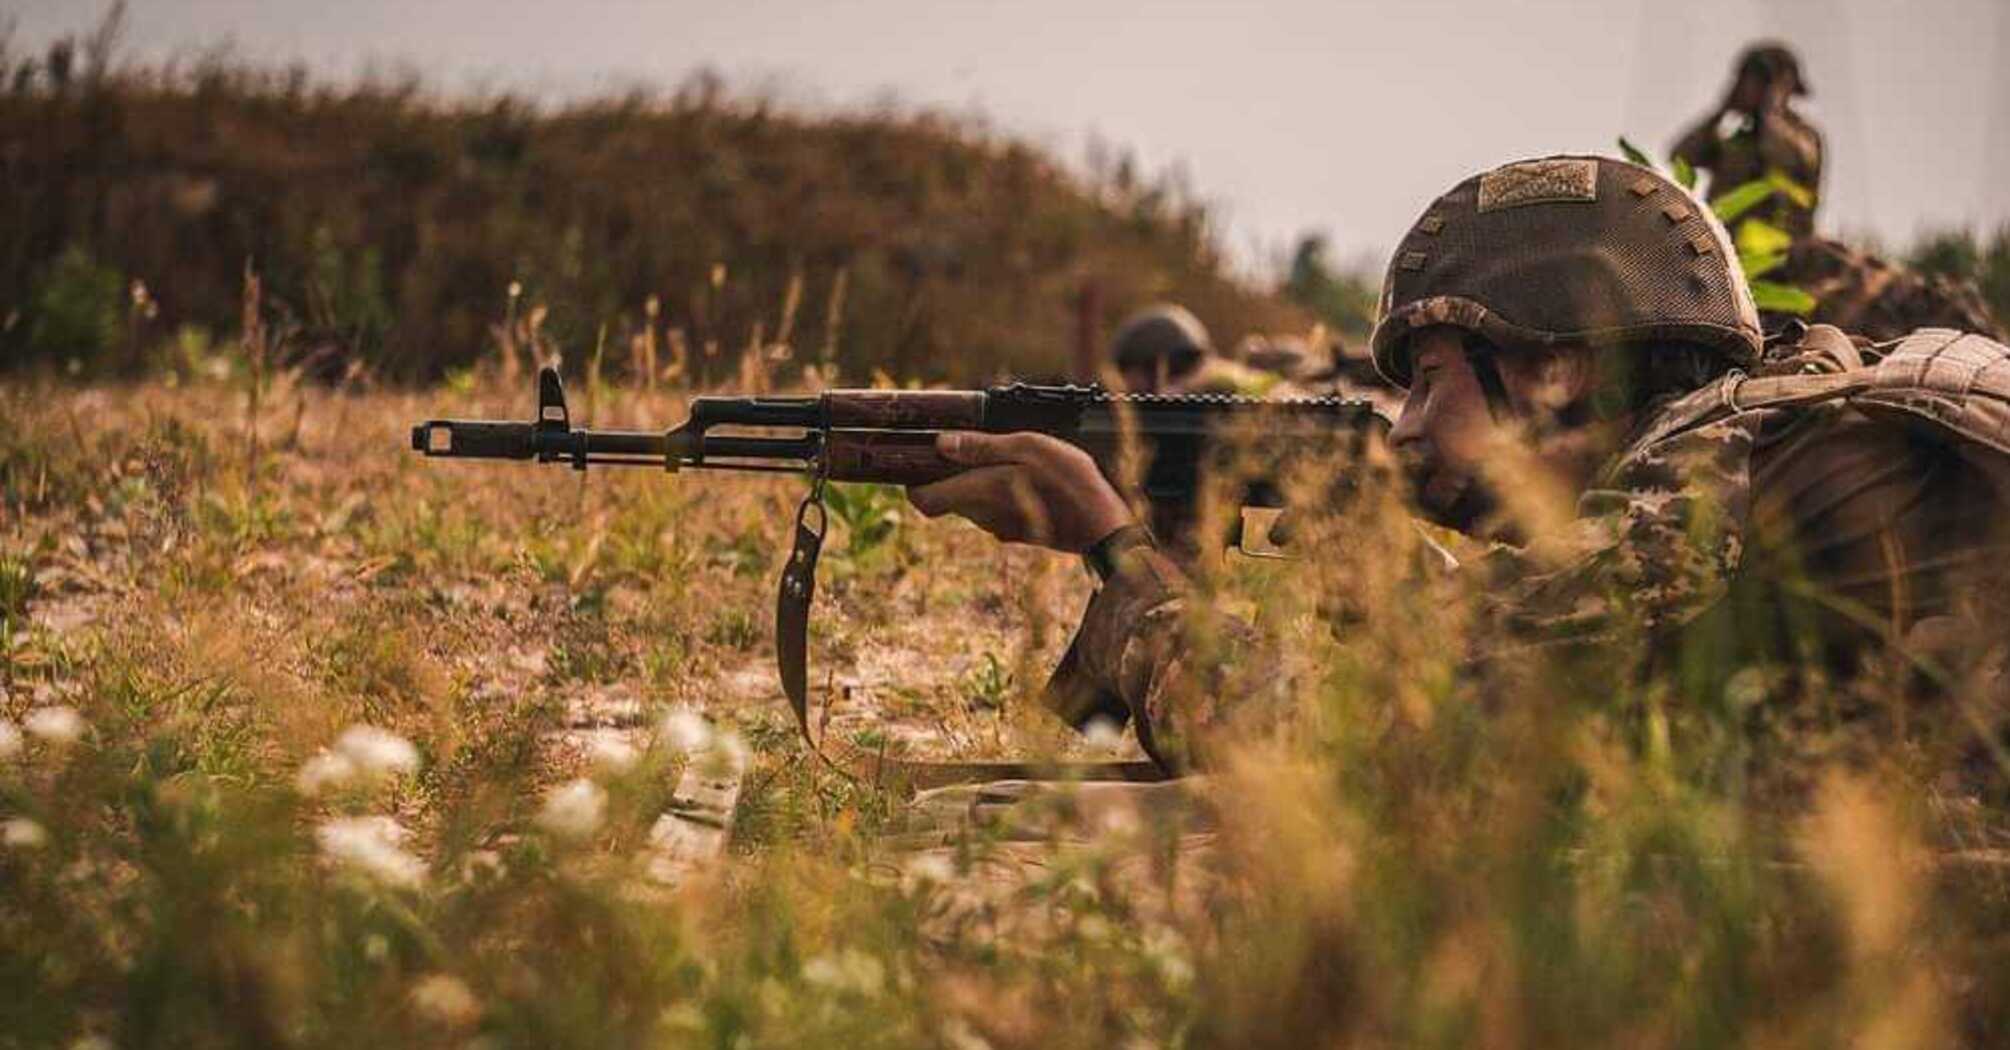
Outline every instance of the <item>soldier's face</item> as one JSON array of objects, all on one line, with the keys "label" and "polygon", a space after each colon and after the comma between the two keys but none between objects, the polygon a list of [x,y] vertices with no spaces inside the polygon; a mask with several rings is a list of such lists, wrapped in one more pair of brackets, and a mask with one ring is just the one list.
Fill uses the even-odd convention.
[{"label": "soldier's face", "polygon": [[1402,460],[1421,511],[1434,522],[1469,532],[1477,531],[1498,504],[1483,481],[1479,464],[1501,435],[1483,389],[1464,350],[1463,335],[1458,329],[1440,326],[1422,330],[1411,337],[1412,382],[1402,411],[1389,439]]},{"label": "soldier's face", "polygon": [[1730,99],[1730,108],[1737,112],[1748,114],[1756,113],[1767,100],[1768,79],[1763,71],[1756,69],[1746,69],[1740,73]]},{"label": "soldier's face", "polygon": [[1135,393],[1158,393],[1163,391],[1169,383],[1163,358],[1154,360],[1151,365],[1136,365],[1122,369],[1120,373],[1127,391]]}]

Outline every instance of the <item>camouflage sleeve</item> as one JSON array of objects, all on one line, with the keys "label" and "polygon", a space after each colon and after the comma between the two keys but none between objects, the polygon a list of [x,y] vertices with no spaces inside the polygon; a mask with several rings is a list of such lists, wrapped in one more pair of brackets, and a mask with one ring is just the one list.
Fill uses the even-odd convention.
[{"label": "camouflage sleeve", "polygon": [[1578,642],[1623,631],[1653,631],[1687,622],[1722,597],[1742,557],[1743,529],[1749,502],[1752,435],[1736,418],[1679,434],[1624,457],[1581,498],[1572,533],[1560,543],[1492,550],[1483,562],[1488,610],[1510,643]]},{"label": "camouflage sleeve", "polygon": [[1050,684],[1049,697],[1094,694],[1121,699],[1121,711],[1134,721],[1141,746],[1155,762],[1172,774],[1206,763],[1205,743],[1224,715],[1218,701],[1224,695],[1222,669],[1245,664],[1255,639],[1247,624],[1191,606],[1191,584],[1170,558],[1152,546],[1130,548],[1116,559],[1112,574],[1092,599],[1062,669],[1071,682]]},{"label": "camouflage sleeve", "polygon": [[1698,170],[1709,171],[1717,165],[1721,142],[1718,128],[1721,117],[1715,113],[1695,125],[1678,140],[1670,150],[1670,156],[1684,160]]}]

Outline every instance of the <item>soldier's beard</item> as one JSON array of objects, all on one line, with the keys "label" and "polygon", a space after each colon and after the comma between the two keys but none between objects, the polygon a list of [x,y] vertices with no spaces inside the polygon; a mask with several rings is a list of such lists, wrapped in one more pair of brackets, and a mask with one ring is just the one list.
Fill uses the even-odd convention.
[{"label": "soldier's beard", "polygon": [[1430,462],[1412,463],[1407,471],[1416,506],[1427,520],[1478,538],[1517,542],[1506,528],[1499,497],[1490,484],[1478,474]]}]

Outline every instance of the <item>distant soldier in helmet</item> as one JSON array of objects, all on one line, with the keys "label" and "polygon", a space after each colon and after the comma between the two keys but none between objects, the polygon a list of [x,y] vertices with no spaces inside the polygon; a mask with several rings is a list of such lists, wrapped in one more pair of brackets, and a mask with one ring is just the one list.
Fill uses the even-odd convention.
[{"label": "distant soldier in helmet", "polygon": [[1802,192],[1777,192],[1764,206],[1763,217],[1795,237],[1812,235],[1823,166],[1823,146],[1819,131],[1792,107],[1793,100],[1810,94],[1797,56],[1781,43],[1769,42],[1749,47],[1739,59],[1731,86],[1715,111],[1688,131],[1676,144],[1671,153],[1709,176],[1708,192],[1713,198],[1742,185],[1773,176],[1783,176]]},{"label": "distant soldier in helmet", "polygon": [[1221,393],[1260,396],[1271,392],[1281,377],[1252,370],[1217,353],[1206,328],[1187,308],[1169,302],[1150,305],[1131,315],[1118,329],[1111,343],[1111,360],[1128,392],[1162,394]]},{"label": "distant soldier in helmet", "polygon": [[[1992,651],[2010,591],[1999,527],[2010,510],[2010,349],[1974,334],[1930,329],[1875,347],[1825,325],[1796,331],[1768,350],[1727,232],[1693,195],[1652,170],[1602,157],[1558,156],[1513,163],[1466,179],[1432,202],[1394,252],[1371,349],[1384,374],[1409,393],[1392,436],[1424,517],[1496,543],[1471,561],[1495,636],[1513,644],[1584,645],[1600,639],[1636,638],[1619,651],[1641,661],[1670,660],[1688,644],[1721,645],[1710,666],[1813,664],[1822,681],[1849,681],[1893,651],[1944,653],[1954,671]],[[1209,762],[1224,728],[1260,705],[1261,688],[1224,689],[1207,666],[1259,683],[1279,677],[1245,634],[1207,612],[1179,566],[1165,556],[1083,452],[1047,437],[966,433],[943,436],[942,454],[975,469],[909,493],[924,514],[962,513],[1007,539],[1086,553],[1104,581],[1089,606],[1053,698],[1078,725],[1096,715],[1132,719],[1147,753],[1173,771]],[[1579,498],[1569,528],[1533,537],[1498,480],[1506,461]]]},{"label": "distant soldier in helmet", "polygon": [[1111,342],[1112,363],[1130,391],[1142,393],[1166,392],[1196,373],[1214,352],[1207,328],[1188,310],[1176,304],[1161,303],[1148,306],[1131,315],[1118,329]]}]

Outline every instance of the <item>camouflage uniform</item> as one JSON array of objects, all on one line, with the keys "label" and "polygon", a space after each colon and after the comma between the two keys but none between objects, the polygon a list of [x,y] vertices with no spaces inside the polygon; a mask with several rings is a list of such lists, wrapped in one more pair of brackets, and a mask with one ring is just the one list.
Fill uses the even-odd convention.
[{"label": "camouflage uniform", "polygon": [[1974,283],[1936,274],[1924,274],[1829,239],[1810,236],[1795,241],[1784,266],[1769,277],[1808,292],[1817,302],[1808,319],[1813,323],[1826,324],[1876,340],[1896,339],[1918,328],[1943,327],[1985,334],[2000,341],[2010,337],[1990,311]]}]

